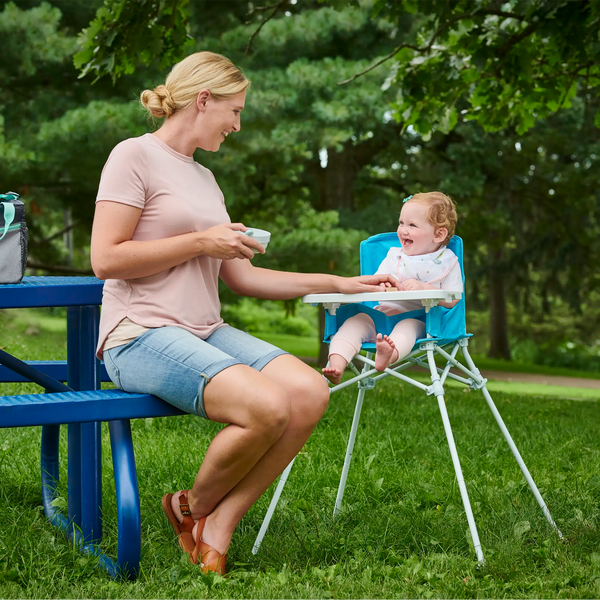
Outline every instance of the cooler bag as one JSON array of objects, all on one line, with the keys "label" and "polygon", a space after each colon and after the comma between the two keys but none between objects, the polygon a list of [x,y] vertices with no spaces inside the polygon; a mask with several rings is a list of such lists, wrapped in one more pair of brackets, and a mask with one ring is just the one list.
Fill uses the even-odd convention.
[{"label": "cooler bag", "polygon": [[19,195],[13,192],[9,192],[5,194],[0,194],[0,284],[9,284],[21,282],[26,267],[28,248],[28,232],[25,219],[24,203],[18,199]]}]

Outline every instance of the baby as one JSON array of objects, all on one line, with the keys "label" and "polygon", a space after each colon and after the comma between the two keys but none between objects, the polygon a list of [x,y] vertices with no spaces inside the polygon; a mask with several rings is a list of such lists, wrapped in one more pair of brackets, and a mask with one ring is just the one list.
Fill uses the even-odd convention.
[{"label": "baby", "polygon": [[[457,215],[454,203],[448,196],[440,192],[417,193],[404,199],[397,232],[402,248],[392,247],[377,270],[377,274],[389,274],[398,279],[398,290],[405,291],[441,289],[463,291],[462,275],[457,256],[446,246],[456,230]],[[425,336],[425,323],[417,319],[404,319],[395,326],[390,336],[376,334],[374,323],[368,314],[360,313],[345,321],[331,341],[328,366],[322,372],[333,384],[338,384],[349,361],[358,353],[364,342],[376,342],[375,366],[378,371],[383,371],[387,367],[410,353],[416,340]],[[383,301],[374,308],[389,316],[423,308],[420,300]],[[459,300],[450,302],[440,301],[441,306],[452,308]]]}]

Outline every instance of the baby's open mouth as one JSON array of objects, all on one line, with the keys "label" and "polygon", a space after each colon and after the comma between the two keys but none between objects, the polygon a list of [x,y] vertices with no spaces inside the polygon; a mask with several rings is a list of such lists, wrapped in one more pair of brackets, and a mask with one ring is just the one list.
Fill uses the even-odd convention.
[{"label": "baby's open mouth", "polygon": [[409,239],[405,239],[401,241],[403,246],[408,246],[412,244],[413,242],[413,241]]}]

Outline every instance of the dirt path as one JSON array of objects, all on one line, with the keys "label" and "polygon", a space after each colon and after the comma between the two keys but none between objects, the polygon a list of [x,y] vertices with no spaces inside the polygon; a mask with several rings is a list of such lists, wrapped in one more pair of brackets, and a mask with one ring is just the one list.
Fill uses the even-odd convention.
[{"label": "dirt path", "polygon": [[600,379],[593,379],[570,377],[547,375],[531,373],[515,373],[496,371],[481,370],[482,375],[489,380],[493,380],[510,382],[529,383],[543,384],[560,386],[577,387],[596,389],[600,389]]}]

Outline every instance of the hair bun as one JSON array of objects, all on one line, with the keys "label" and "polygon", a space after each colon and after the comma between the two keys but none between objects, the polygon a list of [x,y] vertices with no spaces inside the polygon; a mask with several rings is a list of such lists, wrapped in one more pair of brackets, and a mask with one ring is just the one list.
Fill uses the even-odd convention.
[{"label": "hair bun", "polygon": [[140,100],[143,106],[155,117],[170,117],[175,111],[176,107],[171,93],[165,85],[159,85],[153,90],[144,90],[140,96]]}]

